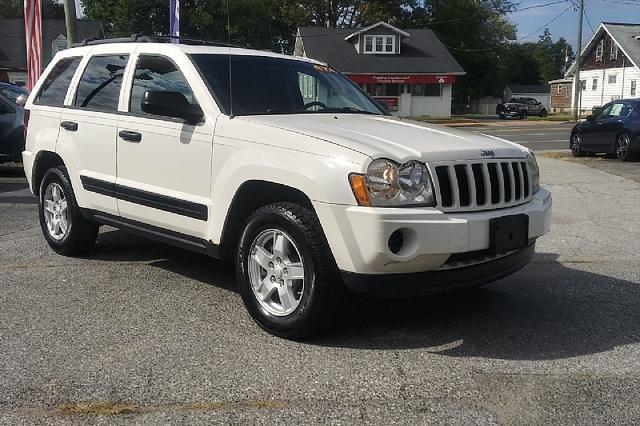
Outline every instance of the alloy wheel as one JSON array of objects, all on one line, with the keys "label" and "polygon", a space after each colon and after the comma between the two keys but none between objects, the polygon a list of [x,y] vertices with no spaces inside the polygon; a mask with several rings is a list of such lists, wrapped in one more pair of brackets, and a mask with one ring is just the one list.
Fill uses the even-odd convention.
[{"label": "alloy wheel", "polygon": [[629,154],[629,139],[627,135],[623,134],[618,137],[616,144],[616,154],[618,159],[622,160],[626,160]]},{"label": "alloy wheel", "polygon": [[571,150],[573,155],[577,157],[578,156],[582,155],[581,141],[581,137],[578,133],[574,133],[571,138]]},{"label": "alloy wheel", "polygon": [[52,182],[47,187],[43,199],[43,207],[45,221],[49,235],[54,239],[58,241],[62,240],[67,234],[70,225],[68,205],[63,189],[58,183]]},{"label": "alloy wheel", "polygon": [[304,263],[300,252],[292,238],[281,230],[273,229],[268,229],[263,231],[254,239],[249,254],[248,274],[253,293],[262,308],[272,315],[281,317],[289,315],[295,311],[301,302],[305,284]]}]

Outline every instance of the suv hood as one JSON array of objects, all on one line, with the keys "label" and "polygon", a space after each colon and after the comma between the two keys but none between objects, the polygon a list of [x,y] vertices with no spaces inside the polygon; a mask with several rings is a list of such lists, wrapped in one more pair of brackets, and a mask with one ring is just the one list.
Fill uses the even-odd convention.
[{"label": "suv hood", "polygon": [[373,158],[387,158],[402,162],[414,159],[425,161],[463,160],[486,159],[492,157],[492,153],[495,158],[520,158],[528,156],[529,150],[522,146],[493,136],[478,134],[452,128],[388,116],[357,114],[310,114],[303,114],[235,117],[241,119],[291,132],[305,135],[342,146]]}]

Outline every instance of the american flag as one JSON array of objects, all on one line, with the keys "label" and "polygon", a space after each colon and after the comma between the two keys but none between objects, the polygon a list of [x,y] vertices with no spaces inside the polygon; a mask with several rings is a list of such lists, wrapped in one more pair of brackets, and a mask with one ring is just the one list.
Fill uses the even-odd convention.
[{"label": "american flag", "polygon": [[30,92],[39,78],[41,73],[42,37],[41,4],[41,0],[24,0],[25,33],[27,53],[27,65],[28,75],[27,87]]},{"label": "american flag", "polygon": [[180,1],[178,0],[170,0],[170,36],[180,36],[180,19],[179,15]]}]

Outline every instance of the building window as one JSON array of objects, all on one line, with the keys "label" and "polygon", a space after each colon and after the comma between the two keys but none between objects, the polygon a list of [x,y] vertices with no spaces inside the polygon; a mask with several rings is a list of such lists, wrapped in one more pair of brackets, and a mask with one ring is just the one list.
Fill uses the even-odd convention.
[{"label": "building window", "polygon": [[592,81],[592,91],[596,91],[597,89],[598,83],[598,79],[596,78],[595,77]]},{"label": "building window", "polygon": [[376,36],[375,39],[375,45],[376,43],[375,50],[377,52],[383,52],[383,39],[385,39],[381,36]]},{"label": "building window", "polygon": [[611,84],[615,84],[617,80],[617,75],[613,74],[615,75],[609,75],[608,78],[608,83]]},{"label": "building window", "polygon": [[587,80],[581,80],[580,83],[580,90],[582,91],[586,90],[587,84]]},{"label": "building window", "polygon": [[558,84],[557,89],[557,94],[562,94],[563,85],[562,84]]},{"label": "building window", "polygon": [[365,36],[365,52],[373,52],[373,37],[371,36]]},{"label": "building window", "polygon": [[391,54],[395,53],[396,47],[395,36],[371,35],[365,35],[364,53]]},{"label": "building window", "polygon": [[631,82],[630,93],[631,96],[635,96],[636,94],[637,85],[637,81],[636,80],[632,80]]},{"label": "building window", "polygon": [[411,91],[413,96],[439,97],[441,96],[441,84],[414,84]]},{"label": "building window", "polygon": [[389,36],[385,37],[385,51],[388,53],[393,53],[395,49],[395,41],[393,36]]},{"label": "building window", "polygon": [[604,39],[598,43],[596,50],[596,60],[597,62],[601,62],[603,58],[604,44]]},{"label": "building window", "polygon": [[610,60],[617,60],[618,58],[618,46],[612,39],[611,44]]}]

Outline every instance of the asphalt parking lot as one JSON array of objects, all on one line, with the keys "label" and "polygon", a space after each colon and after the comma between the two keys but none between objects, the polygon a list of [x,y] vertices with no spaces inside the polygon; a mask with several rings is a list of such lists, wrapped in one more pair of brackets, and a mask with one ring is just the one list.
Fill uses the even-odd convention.
[{"label": "asphalt parking lot", "polygon": [[25,191],[19,167],[0,167],[0,424],[250,423],[443,424],[636,424],[640,414],[640,181],[633,179],[636,162],[625,166],[611,159],[588,158],[581,162],[539,156],[544,185],[554,193],[553,232],[539,241],[534,262],[514,275],[478,290],[409,300],[354,299],[340,327],[319,338],[297,343],[275,338],[259,330],[246,313],[236,289],[231,265],[103,227],[94,252],[84,258],[65,258],[51,252],[42,238],[33,201]]}]

